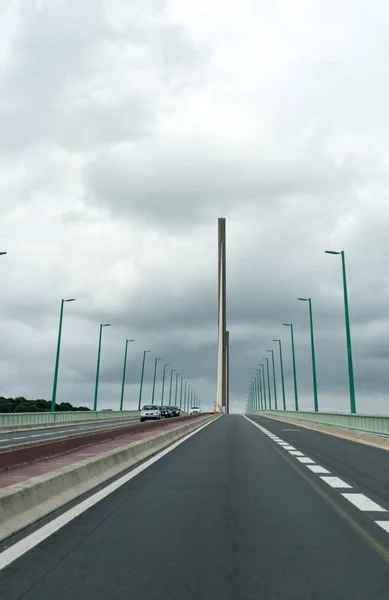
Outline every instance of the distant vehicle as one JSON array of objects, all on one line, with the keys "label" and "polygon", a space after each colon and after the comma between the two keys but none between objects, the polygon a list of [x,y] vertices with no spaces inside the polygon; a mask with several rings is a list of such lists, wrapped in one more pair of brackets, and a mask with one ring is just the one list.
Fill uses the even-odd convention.
[{"label": "distant vehicle", "polygon": [[189,414],[191,415],[200,414],[200,412],[201,412],[199,407],[191,407]]},{"label": "distant vehicle", "polygon": [[161,416],[166,418],[170,418],[173,416],[172,411],[170,406],[161,406],[159,407],[161,414]]},{"label": "distant vehicle", "polygon": [[180,415],[180,411],[179,407],[175,406],[171,406],[170,408],[172,413],[172,416],[175,417],[179,417]]},{"label": "distant vehicle", "polygon": [[155,405],[146,405],[142,407],[140,415],[140,422],[143,422],[149,420],[157,420],[161,419],[161,414],[160,407],[159,407]]}]

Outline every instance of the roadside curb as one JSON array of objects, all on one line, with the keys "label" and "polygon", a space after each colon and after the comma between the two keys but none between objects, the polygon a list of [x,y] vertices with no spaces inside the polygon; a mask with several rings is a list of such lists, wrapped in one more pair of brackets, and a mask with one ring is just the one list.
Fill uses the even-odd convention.
[{"label": "roadside curb", "polygon": [[215,419],[213,415],[192,421],[167,432],[163,432],[147,439],[134,442],[107,452],[97,457],[90,457],[75,464],[63,467],[53,472],[38,476],[21,483],[0,490],[0,542],[6,538],[38,520],[116,475],[148,457],[200,427],[210,420]]}]

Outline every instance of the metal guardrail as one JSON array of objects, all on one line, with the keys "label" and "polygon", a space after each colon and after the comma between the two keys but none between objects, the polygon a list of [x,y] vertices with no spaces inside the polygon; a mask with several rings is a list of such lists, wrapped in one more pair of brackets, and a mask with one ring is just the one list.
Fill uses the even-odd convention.
[{"label": "metal guardrail", "polygon": [[94,421],[104,419],[110,419],[130,417],[140,415],[136,409],[135,411],[72,411],[44,412],[22,413],[0,413],[0,427],[17,427],[33,425],[46,425],[60,423],[66,423],[74,421]]},{"label": "metal guardrail", "polygon": [[389,434],[389,416],[379,415],[367,415],[359,414],[307,412],[303,411],[258,411],[254,414],[269,414],[269,416],[276,416],[334,426],[382,434]]}]

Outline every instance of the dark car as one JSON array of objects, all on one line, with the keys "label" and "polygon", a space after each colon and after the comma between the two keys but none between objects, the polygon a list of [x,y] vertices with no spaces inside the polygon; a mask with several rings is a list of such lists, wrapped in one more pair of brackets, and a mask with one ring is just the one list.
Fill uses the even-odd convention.
[{"label": "dark car", "polygon": [[160,408],[161,417],[170,418],[174,415],[172,415],[171,407],[169,406],[162,406],[158,407]]},{"label": "dark car", "polygon": [[172,417],[179,417],[180,415],[180,409],[176,406],[171,406],[170,409],[171,409]]}]

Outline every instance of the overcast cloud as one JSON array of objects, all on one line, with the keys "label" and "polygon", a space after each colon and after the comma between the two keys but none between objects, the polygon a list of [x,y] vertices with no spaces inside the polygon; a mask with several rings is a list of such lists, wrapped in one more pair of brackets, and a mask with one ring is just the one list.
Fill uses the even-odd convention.
[{"label": "overcast cloud", "polygon": [[271,340],[283,336],[288,407],[293,406],[290,336],[282,322],[294,322],[301,408],[313,407],[307,306],[296,301],[297,296],[313,297],[320,406],[328,410],[348,410],[348,387],[340,258],[323,254],[326,248],[346,251],[358,411],[389,413],[389,272],[389,55],[387,39],[389,7],[385,0],[276,0],[270,3],[258,0],[82,0],[3,0],[0,4],[0,244],[9,254],[0,258],[2,289],[0,304],[0,395],[51,398],[60,299],[75,296],[76,302],[66,305],[57,400],[92,406],[99,322],[113,323],[103,334],[100,406],[116,408],[119,404],[124,342],[128,337],[137,339],[130,347],[125,407],[132,408],[137,403],[142,351],[149,348],[144,399],[150,398],[154,357],[160,357],[190,381],[206,407],[214,405],[216,383],[217,319],[217,217],[227,217],[228,310],[231,350],[231,404],[233,412],[244,411],[250,376],[266,350],[275,347]]}]

